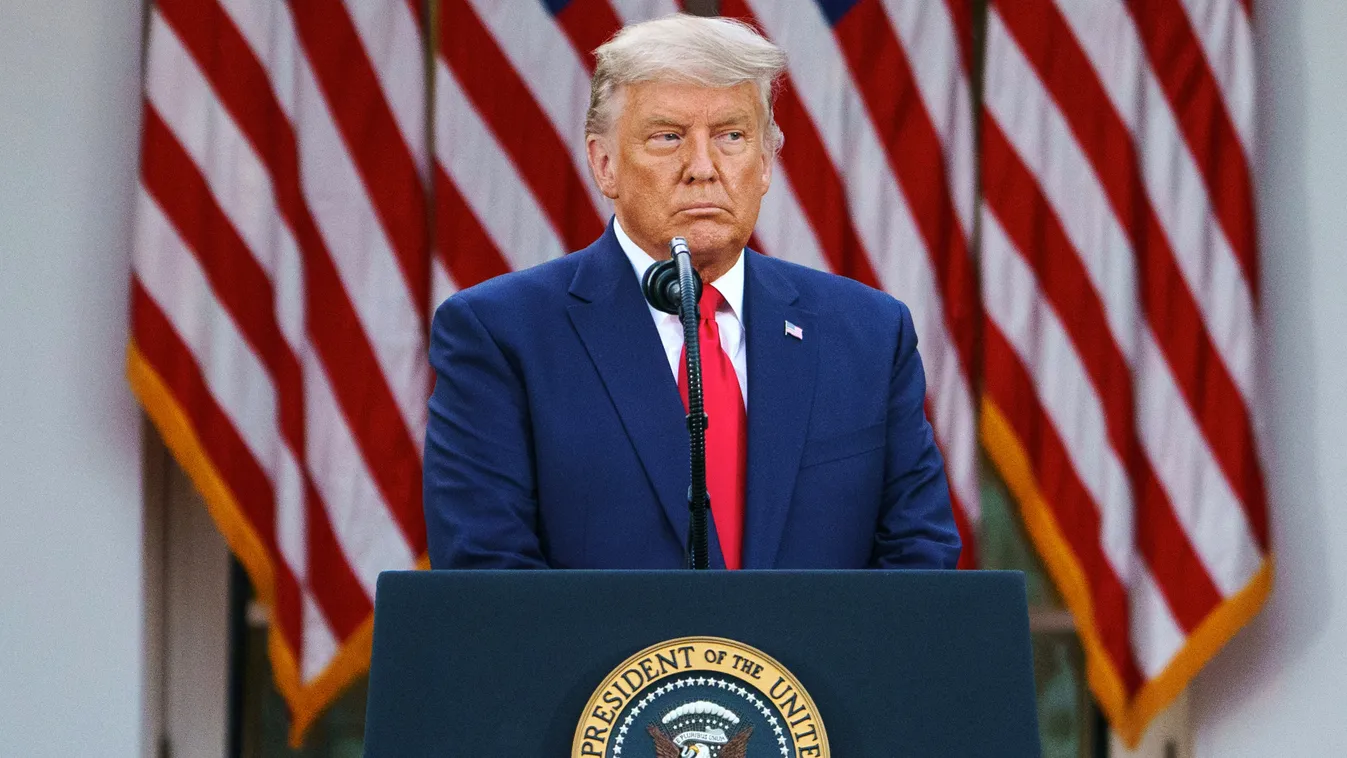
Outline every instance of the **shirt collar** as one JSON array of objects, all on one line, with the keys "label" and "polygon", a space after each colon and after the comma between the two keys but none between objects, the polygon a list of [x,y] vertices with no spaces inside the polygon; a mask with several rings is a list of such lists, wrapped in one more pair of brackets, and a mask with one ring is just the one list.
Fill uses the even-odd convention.
[{"label": "shirt collar", "polygon": [[[743,324],[742,308],[744,296],[745,262],[745,253],[741,250],[735,263],[727,272],[712,283],[721,294],[738,321]],[[638,282],[642,280],[647,269],[657,262],[629,237],[616,217],[613,220],[614,231],[620,246],[630,262],[636,275]]]}]

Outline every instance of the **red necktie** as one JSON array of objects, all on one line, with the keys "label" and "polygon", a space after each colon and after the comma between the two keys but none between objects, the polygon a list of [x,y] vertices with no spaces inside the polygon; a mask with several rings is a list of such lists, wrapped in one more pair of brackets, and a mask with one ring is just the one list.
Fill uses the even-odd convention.
[{"label": "red necktie", "polygon": [[[714,286],[706,285],[699,304],[699,327],[704,407],[709,419],[706,433],[707,483],[713,520],[727,568],[738,570],[741,566],[746,474],[747,418],[740,385],[730,357],[722,347],[715,313],[725,299]],[[688,406],[688,387],[686,367],[686,347],[679,361],[679,387],[686,410]]]}]

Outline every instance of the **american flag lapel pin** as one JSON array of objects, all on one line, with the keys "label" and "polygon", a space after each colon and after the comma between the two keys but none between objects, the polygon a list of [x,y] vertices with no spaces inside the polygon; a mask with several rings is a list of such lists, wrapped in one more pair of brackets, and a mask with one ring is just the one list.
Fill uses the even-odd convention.
[{"label": "american flag lapel pin", "polygon": [[788,320],[785,323],[785,335],[793,337],[798,340],[803,340],[803,329]]}]

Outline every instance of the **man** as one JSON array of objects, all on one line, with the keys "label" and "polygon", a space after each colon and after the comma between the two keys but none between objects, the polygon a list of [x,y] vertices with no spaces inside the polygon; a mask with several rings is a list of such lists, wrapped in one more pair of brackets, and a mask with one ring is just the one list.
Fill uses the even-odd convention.
[{"label": "man", "polygon": [[675,236],[685,237],[704,283],[700,329],[708,424],[708,484],[712,505],[711,564],[719,568],[954,567],[960,551],[942,461],[923,410],[925,382],[909,310],[892,297],[843,278],[745,251],[783,139],[772,117],[771,87],[786,65],[784,53],[744,24],[678,15],[628,27],[598,50],[586,131],[589,162],[596,185],[615,203],[615,217],[602,237],[581,252],[459,292],[440,307],[434,321],[430,359],[437,373],[425,453],[425,504],[431,564],[436,568],[679,568],[686,565],[689,464],[679,320],[648,307],[638,281]]}]

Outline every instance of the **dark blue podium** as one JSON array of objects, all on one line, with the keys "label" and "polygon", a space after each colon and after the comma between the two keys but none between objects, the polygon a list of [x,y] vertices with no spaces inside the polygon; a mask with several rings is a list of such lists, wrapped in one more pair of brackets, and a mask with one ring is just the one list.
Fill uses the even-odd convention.
[{"label": "dark blue podium", "polygon": [[[1022,575],[1012,572],[834,571],[730,572],[522,571],[514,572],[388,572],[378,583],[365,741],[366,756],[543,758],[588,755],[640,758],[673,755],[757,758],[829,756],[840,758],[1039,756],[1025,590]],[[681,638],[721,638],[750,646],[792,676],[815,710],[806,713],[791,684],[773,674],[762,679],[759,693],[713,671],[678,671],[683,665],[717,658],[711,648],[672,644],[641,658],[632,654]],[[813,728],[812,712],[826,729],[828,749],[786,745],[785,736]],[[748,685],[764,665],[721,650],[722,664]],[[689,704],[661,709],[656,699],[676,692]],[[594,739],[579,748],[585,716]]]}]

